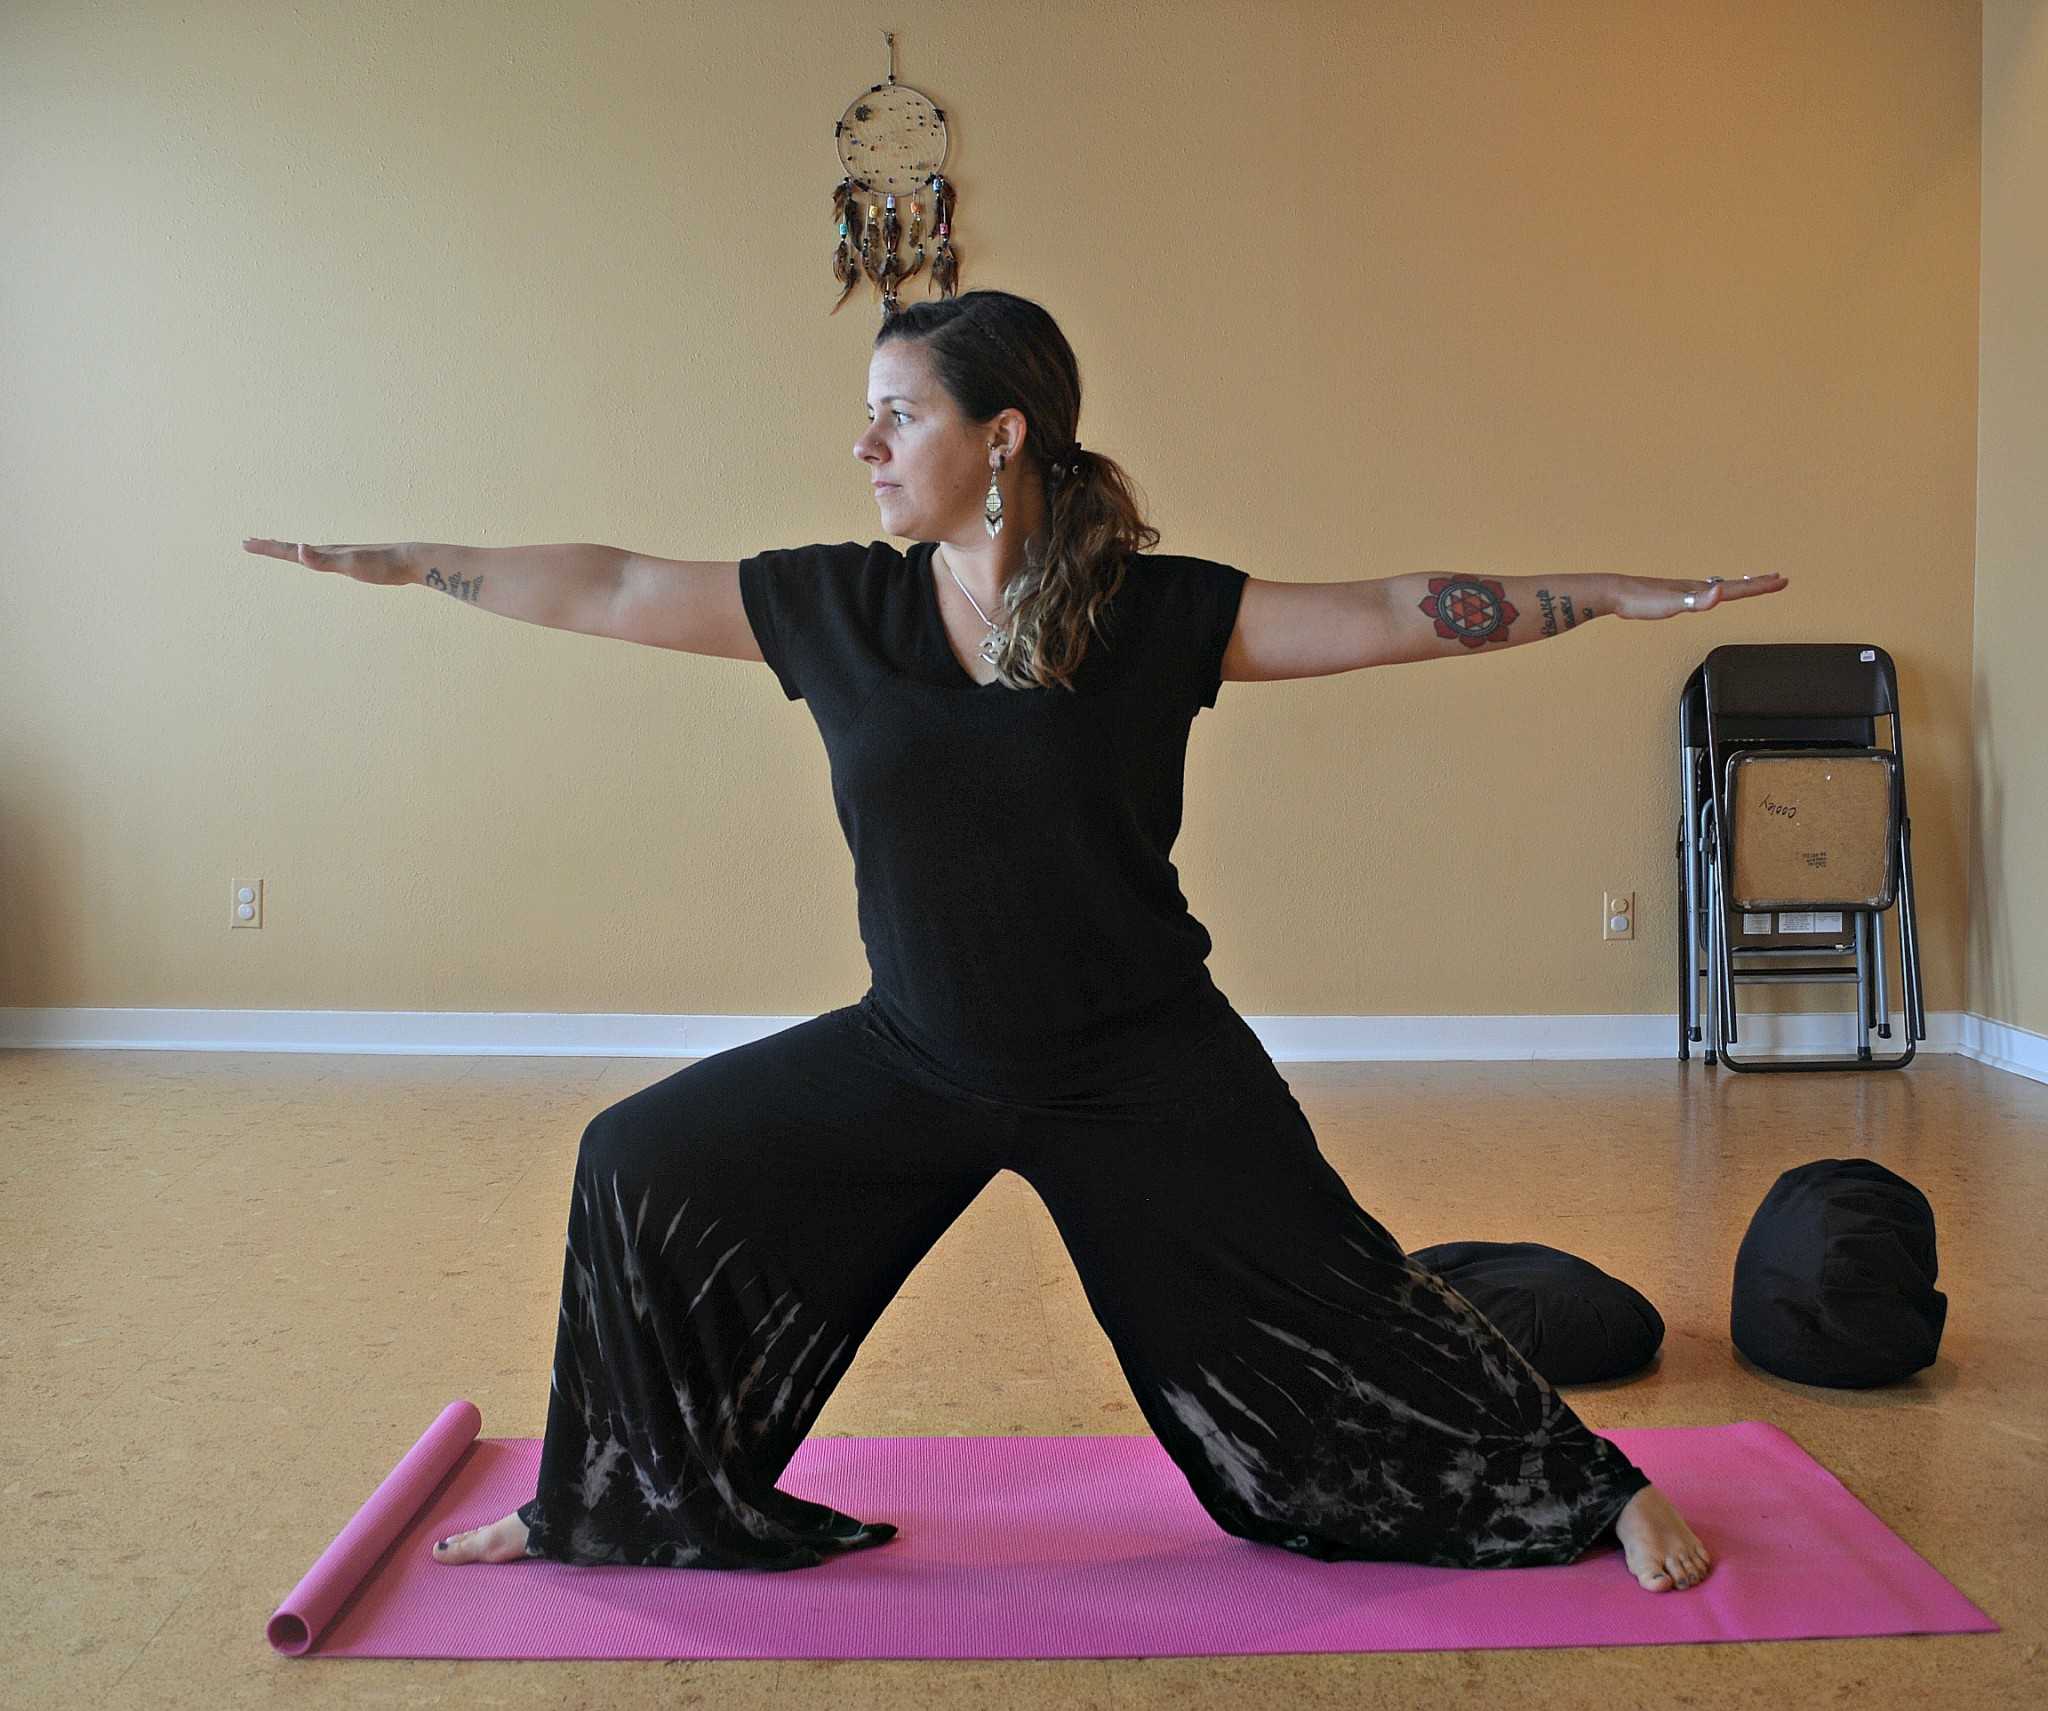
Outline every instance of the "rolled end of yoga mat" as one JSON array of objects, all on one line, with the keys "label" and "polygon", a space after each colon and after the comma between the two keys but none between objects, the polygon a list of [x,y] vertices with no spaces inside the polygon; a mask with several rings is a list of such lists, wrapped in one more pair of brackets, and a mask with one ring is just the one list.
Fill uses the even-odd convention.
[{"label": "rolled end of yoga mat", "polygon": [[468,1400],[450,1402],[333,1541],[271,1617],[266,1630],[269,1641],[280,1654],[299,1655],[308,1651],[332,1618],[473,1444],[481,1428],[481,1412]]}]

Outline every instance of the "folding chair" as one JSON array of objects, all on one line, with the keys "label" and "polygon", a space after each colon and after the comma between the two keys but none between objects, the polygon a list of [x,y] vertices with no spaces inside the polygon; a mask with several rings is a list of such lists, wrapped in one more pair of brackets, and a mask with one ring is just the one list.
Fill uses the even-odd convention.
[{"label": "folding chair", "polygon": [[[1678,1057],[1689,1058],[1688,1042],[1706,1041],[1705,1060],[1741,1071],[1902,1068],[1925,1035],[1896,674],[1888,653],[1869,644],[1733,644],[1712,650],[1687,680],[1679,706],[1681,793]],[[1855,983],[1858,1041],[1855,1056],[1739,1058],[1728,1048],[1738,1039],[1737,984]],[[1869,1036],[1891,1039],[1881,916],[1896,906],[1906,1039],[1902,1052],[1874,1056]],[[1876,743],[1880,718],[1889,720],[1889,748]],[[1814,963],[1815,956],[1850,956],[1855,964]]]}]

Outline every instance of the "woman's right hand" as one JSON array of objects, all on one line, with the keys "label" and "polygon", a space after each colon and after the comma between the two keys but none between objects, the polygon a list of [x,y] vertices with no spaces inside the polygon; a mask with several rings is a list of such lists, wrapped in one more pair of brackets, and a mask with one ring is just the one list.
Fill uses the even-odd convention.
[{"label": "woman's right hand", "polygon": [[340,573],[358,581],[385,586],[406,585],[417,580],[411,543],[318,546],[251,537],[242,542],[247,552],[296,562],[319,571]]}]

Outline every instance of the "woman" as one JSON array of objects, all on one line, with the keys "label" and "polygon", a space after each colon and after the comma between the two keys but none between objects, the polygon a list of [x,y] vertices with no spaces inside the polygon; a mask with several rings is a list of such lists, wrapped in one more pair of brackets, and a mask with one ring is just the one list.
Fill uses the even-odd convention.
[{"label": "woman", "polygon": [[[1708,1572],[1709,1552],[1638,1468],[1588,1429],[1496,1329],[1355,1203],[1258,1039],[1207,976],[1208,933],[1188,912],[1171,861],[1189,724],[1225,680],[1296,676],[1530,641],[1599,616],[1661,617],[1784,586],[1588,576],[1518,590],[1492,579],[1416,578],[1353,584],[1269,583],[1208,560],[1160,554],[1120,468],[1076,440],[1081,385],[1072,349],[1042,307],[1006,293],[978,291],[901,310],[877,334],[857,458],[869,468],[885,532],[914,542],[822,545],[617,579],[602,606],[497,605],[529,620],[766,662],[819,723],[850,848],[873,984],[859,1003],[695,1063],[599,1114],[587,1127],[575,1171],[547,1428],[535,1497],[512,1514],[434,1547],[446,1564],[515,1559],[787,1570],[888,1541],[897,1529],[784,1493],[775,1484],[869,1330],[919,1260],[1000,1168],[1020,1173],[1044,1198],[1147,1421],[1216,1523],[1234,1535],[1316,1557],[1495,1567],[1563,1563],[1616,1538],[1645,1589],[1688,1588]],[[483,576],[443,579],[439,561],[479,549],[301,549],[263,540],[249,547],[376,582],[422,581],[490,606]]]}]

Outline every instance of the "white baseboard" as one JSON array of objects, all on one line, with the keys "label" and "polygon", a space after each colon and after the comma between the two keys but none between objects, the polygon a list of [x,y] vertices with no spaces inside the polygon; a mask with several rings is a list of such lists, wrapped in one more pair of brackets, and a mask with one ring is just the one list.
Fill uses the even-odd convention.
[{"label": "white baseboard", "polygon": [[[1960,1029],[1955,1051],[1982,1064],[2048,1083],[2048,1037],[1966,1012],[1959,1013]],[[1929,1017],[1929,1032],[1933,1033],[1933,1019]]]},{"label": "white baseboard", "polygon": [[[0,1048],[507,1056],[701,1057],[771,1035],[810,1018],[803,1016],[27,1008],[0,1008]],[[1624,1015],[1246,1016],[1275,1062],[1677,1059],[1676,1015]],[[2048,1037],[1965,1012],[1930,1012],[1920,1053],[1951,1053],[2048,1083]],[[1761,1057],[1846,1054],[1854,1049],[1854,1018],[1846,1012],[1831,1015],[1759,1013],[1741,1017],[1737,1051]],[[1884,1057],[1904,1049],[1904,1019],[1894,1015],[1892,1039],[1872,1038],[1872,1050]]]}]

